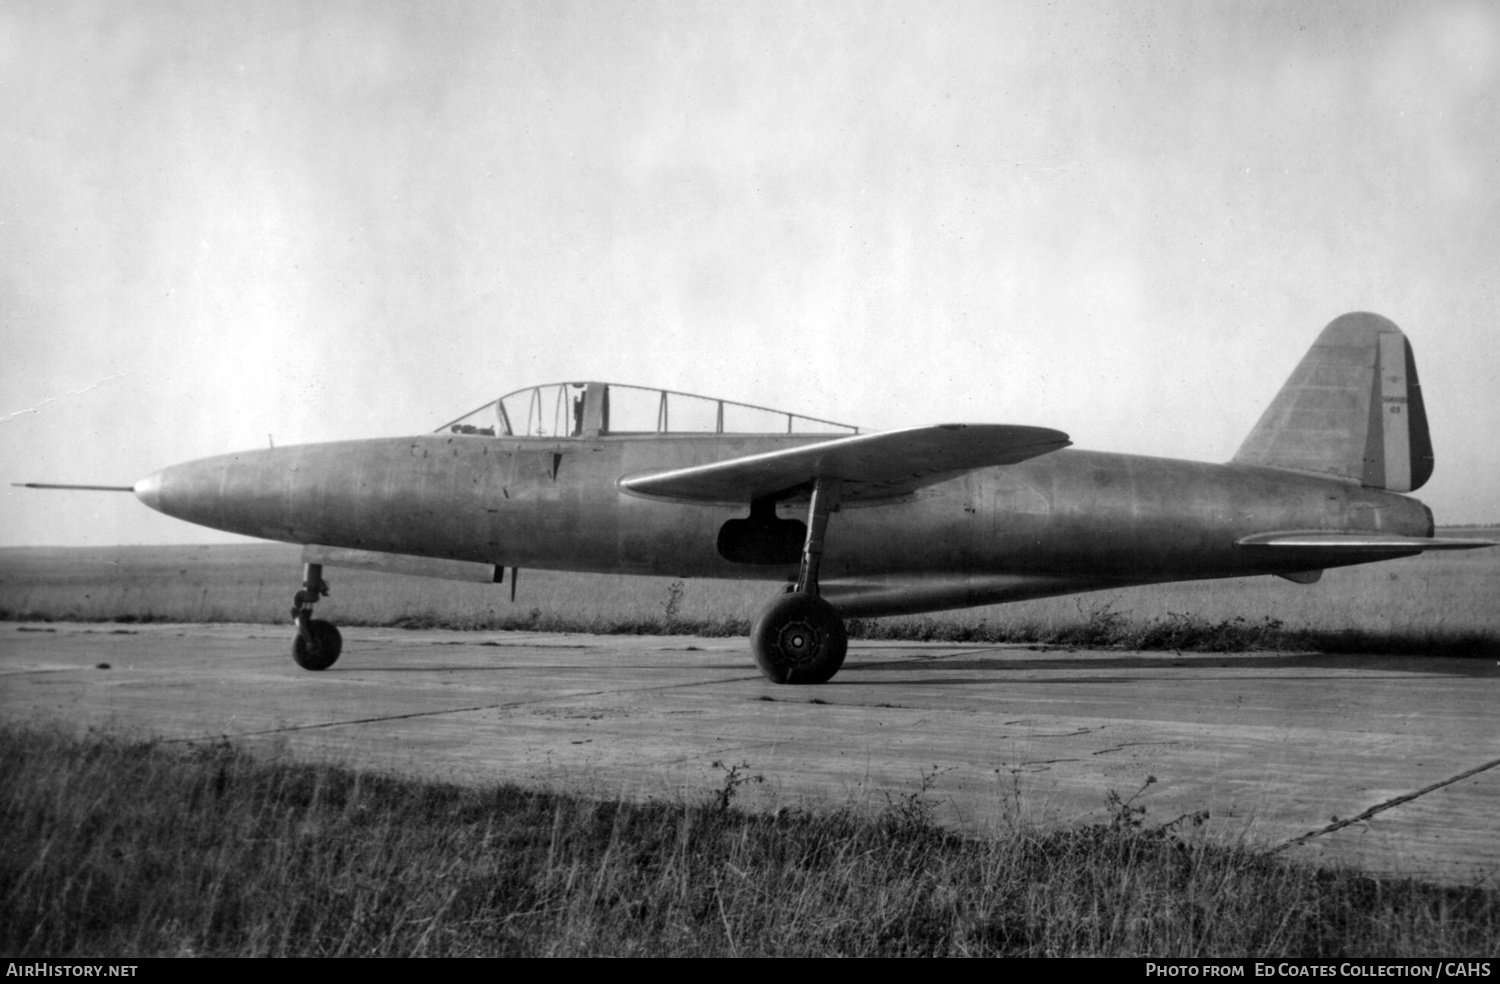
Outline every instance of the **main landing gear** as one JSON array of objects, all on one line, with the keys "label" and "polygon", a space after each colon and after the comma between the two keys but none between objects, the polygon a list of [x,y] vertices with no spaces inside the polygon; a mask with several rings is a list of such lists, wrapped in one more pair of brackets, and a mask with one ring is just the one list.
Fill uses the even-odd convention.
[{"label": "main landing gear", "polygon": [[837,506],[841,483],[839,479],[817,479],[814,485],[809,510],[808,528],[797,581],[790,591],[771,602],[761,613],[751,629],[750,642],[756,663],[767,678],[778,684],[820,684],[832,678],[842,666],[847,651],[847,636],[844,622],[832,605],[818,595],[818,572],[829,513]]},{"label": "main landing gear", "polygon": [[328,668],[339,658],[342,646],[341,634],[334,625],[326,621],[311,619],[312,606],[330,591],[322,576],[322,564],[305,564],[303,587],[296,593],[291,614],[298,631],[293,643],[293,658],[298,665],[307,670],[320,671]]}]

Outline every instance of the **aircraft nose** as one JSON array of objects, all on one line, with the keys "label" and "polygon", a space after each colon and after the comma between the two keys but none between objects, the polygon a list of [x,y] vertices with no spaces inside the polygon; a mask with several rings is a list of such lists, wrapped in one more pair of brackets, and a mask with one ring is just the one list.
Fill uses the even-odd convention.
[{"label": "aircraft nose", "polygon": [[157,472],[139,480],[134,484],[132,491],[141,502],[156,511],[160,511],[161,473]]}]

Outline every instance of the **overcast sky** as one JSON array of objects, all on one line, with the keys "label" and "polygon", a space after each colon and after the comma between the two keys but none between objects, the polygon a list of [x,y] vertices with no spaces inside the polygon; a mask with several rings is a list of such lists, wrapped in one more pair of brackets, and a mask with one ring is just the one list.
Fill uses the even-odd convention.
[{"label": "overcast sky", "polygon": [[[1438,462],[1423,497],[1444,523],[1500,519],[1500,3],[1042,3],[250,2],[6,2],[0,9],[0,396],[0,480],[127,484],[172,462],[267,445],[424,432],[502,393],[536,383],[593,377],[708,393],[880,428],[955,420],[1033,424],[1067,430],[1079,447],[1216,461],[1227,460],[1321,328],[1344,311],[1373,310],[1397,321],[1414,344]],[[156,515],[127,496],[3,488],[0,544],[194,543],[229,538]]]}]

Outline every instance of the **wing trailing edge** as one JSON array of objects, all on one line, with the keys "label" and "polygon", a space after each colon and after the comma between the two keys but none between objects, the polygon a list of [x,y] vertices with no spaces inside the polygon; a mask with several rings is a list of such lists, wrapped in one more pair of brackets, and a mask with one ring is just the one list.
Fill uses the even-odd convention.
[{"label": "wing trailing edge", "polygon": [[853,436],[667,471],[625,476],[616,483],[623,492],[640,497],[696,504],[738,504],[789,491],[819,478],[842,479],[841,502],[894,499],[975,469],[1013,464],[1069,446],[1068,435],[1052,429],[1014,425],[946,424]]}]

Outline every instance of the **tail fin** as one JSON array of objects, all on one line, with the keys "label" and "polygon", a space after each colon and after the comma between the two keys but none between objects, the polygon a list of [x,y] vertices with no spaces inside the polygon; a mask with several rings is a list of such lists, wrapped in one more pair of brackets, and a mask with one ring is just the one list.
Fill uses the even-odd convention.
[{"label": "tail fin", "polygon": [[1431,477],[1434,460],[1412,349],[1400,329],[1386,318],[1367,313],[1350,313],[1336,319],[1325,328],[1234,456],[1233,461],[1328,475],[1359,481],[1363,486],[1399,492],[1416,491]]}]

